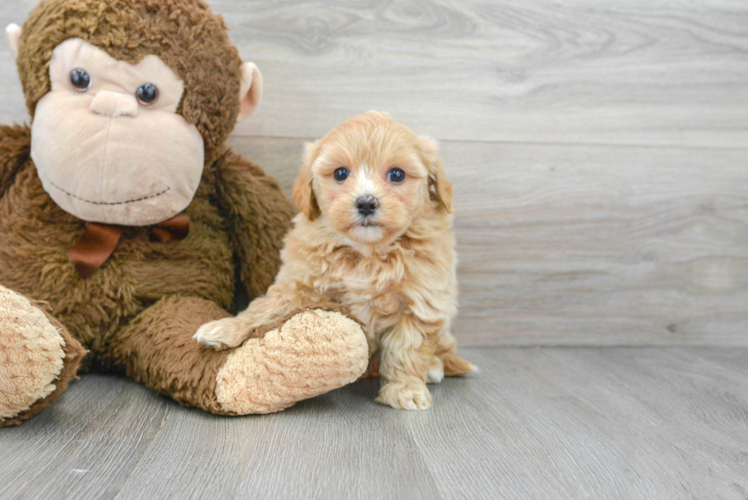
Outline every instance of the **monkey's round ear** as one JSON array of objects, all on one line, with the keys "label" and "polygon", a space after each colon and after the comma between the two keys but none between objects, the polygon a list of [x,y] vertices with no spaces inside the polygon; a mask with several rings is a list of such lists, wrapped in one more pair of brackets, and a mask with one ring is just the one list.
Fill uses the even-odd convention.
[{"label": "monkey's round ear", "polygon": [[16,60],[18,56],[22,28],[16,24],[11,24],[7,26],[5,31],[6,35],[6,40],[11,53],[12,57]]},{"label": "monkey's round ear", "polygon": [[307,143],[305,146],[304,160],[298,176],[295,182],[292,190],[292,194],[297,206],[307,217],[311,221],[315,220],[321,213],[313,188],[313,179],[312,166],[319,156],[321,148],[321,140],[314,143]]},{"label": "monkey's round ear", "polygon": [[247,62],[242,65],[241,70],[240,110],[237,121],[240,122],[249,117],[259,104],[262,96],[263,86],[263,80],[262,75],[258,67],[253,62]]}]

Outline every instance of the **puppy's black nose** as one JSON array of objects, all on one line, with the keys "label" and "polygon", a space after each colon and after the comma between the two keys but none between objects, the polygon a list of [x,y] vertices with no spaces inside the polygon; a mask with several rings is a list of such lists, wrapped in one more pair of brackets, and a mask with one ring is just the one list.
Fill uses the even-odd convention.
[{"label": "puppy's black nose", "polygon": [[374,213],[378,207],[378,200],[374,196],[370,195],[365,195],[360,197],[356,201],[356,207],[359,213],[364,216],[368,216]]}]

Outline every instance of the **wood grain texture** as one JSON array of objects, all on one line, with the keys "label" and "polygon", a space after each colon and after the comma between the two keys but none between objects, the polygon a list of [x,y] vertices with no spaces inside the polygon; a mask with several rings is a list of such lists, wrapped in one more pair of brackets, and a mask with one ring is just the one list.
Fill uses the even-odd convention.
[{"label": "wood grain texture", "polygon": [[745,350],[638,348],[576,349],[487,350],[466,352],[483,368],[476,380],[465,381],[460,396],[438,392],[437,411],[406,420],[445,498],[744,498],[748,476],[748,424]]},{"label": "wood grain texture", "polygon": [[[441,140],[462,140],[679,145],[717,147],[745,147],[748,142],[748,4],[736,0],[599,2],[593,0],[520,2],[511,0],[285,1],[211,0],[214,10],[223,14],[243,57],[258,63],[265,77],[265,99],[256,117],[240,127],[237,134],[279,137],[320,136],[348,116],[371,109],[388,110],[401,120]],[[13,98],[0,102],[1,121],[24,121],[26,117],[12,62],[5,48],[0,55],[0,87]],[[3,0],[0,22],[21,22],[36,0]]]},{"label": "wood grain texture", "polygon": [[[375,383],[368,382],[300,404],[281,414],[233,419],[212,416],[182,408],[173,408],[151,450],[133,471],[118,498],[140,498],[140,492],[147,491],[155,498],[367,498],[375,491],[384,498],[430,499],[439,497],[439,492],[417,447],[397,412],[390,412],[373,402],[376,392]],[[181,456],[184,460],[180,466],[174,467]]]},{"label": "wood grain texture", "polygon": [[748,350],[727,348],[610,348],[463,349],[461,354],[480,365],[481,373],[466,379],[450,379],[432,388],[436,405],[426,412],[397,411],[374,403],[377,381],[363,381],[299,405],[278,415],[239,418],[217,417],[171,403],[129,380],[91,375],[74,384],[53,408],[18,428],[0,428],[0,498],[224,499],[228,498],[479,499],[570,498],[648,499],[653,498],[743,498],[748,490]]},{"label": "wood grain texture", "polygon": [[130,380],[104,376],[86,376],[81,380],[73,383],[72,388],[65,392],[60,400],[25,425],[14,428],[0,428],[0,499],[28,498],[71,499],[112,498],[149,447],[158,432],[169,409],[174,403],[161,397]]},{"label": "wood grain texture", "polygon": [[[724,344],[748,346],[748,168],[748,151],[589,145],[543,145],[446,142],[440,148],[448,178],[454,183],[461,309],[453,328],[462,345],[561,345]],[[289,193],[300,163],[304,140],[233,137],[234,148],[266,168]]]}]

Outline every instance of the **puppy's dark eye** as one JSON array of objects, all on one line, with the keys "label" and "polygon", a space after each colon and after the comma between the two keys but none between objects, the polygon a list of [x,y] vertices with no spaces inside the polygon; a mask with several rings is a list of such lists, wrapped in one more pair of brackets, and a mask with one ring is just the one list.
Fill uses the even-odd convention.
[{"label": "puppy's dark eye", "polygon": [[390,182],[396,183],[400,183],[404,181],[405,177],[405,173],[402,169],[398,168],[392,168],[388,173],[388,178]]},{"label": "puppy's dark eye", "polygon": [[343,182],[344,181],[349,177],[350,173],[348,169],[342,167],[335,170],[334,175],[335,180],[339,182]]},{"label": "puppy's dark eye", "polygon": [[159,90],[155,85],[151,84],[144,84],[137,89],[136,93],[136,97],[138,101],[141,105],[147,106],[152,104],[156,102],[159,96]]},{"label": "puppy's dark eye", "polygon": [[78,68],[71,71],[70,77],[71,83],[75,89],[80,92],[86,92],[90,88],[92,81],[90,75],[83,69]]}]

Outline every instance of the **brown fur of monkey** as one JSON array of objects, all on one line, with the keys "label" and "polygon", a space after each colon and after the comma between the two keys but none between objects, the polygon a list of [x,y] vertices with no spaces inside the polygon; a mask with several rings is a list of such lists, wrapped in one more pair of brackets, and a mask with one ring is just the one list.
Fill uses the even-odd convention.
[{"label": "brown fur of monkey", "polygon": [[[49,304],[51,322],[59,322],[65,357],[55,391],[14,416],[0,420],[0,425],[11,425],[38,412],[60,394],[77,372],[77,364],[87,349],[83,370],[121,371],[182,403],[222,414],[261,413],[281,410],[297,401],[332,389],[356,379],[365,370],[368,354],[365,337],[357,324],[338,312],[302,312],[295,318],[298,332],[285,323],[269,333],[271,340],[257,339],[251,347],[271,353],[269,363],[288,363],[289,369],[280,374],[266,368],[261,360],[249,359],[246,370],[236,362],[240,349],[218,352],[200,346],[191,336],[202,323],[228,315],[238,278],[252,297],[265,292],[279,268],[279,249],[296,211],[275,180],[224,145],[239,112],[240,58],[225,32],[225,24],[200,0],[45,0],[33,11],[23,28],[17,62],[29,110],[33,118],[37,103],[50,89],[48,66],[54,48],[67,39],[80,38],[104,50],[114,58],[134,64],[150,53],[158,56],[184,81],[185,91],[177,112],[197,128],[204,140],[206,160],[201,182],[187,210],[191,223],[189,237],[178,243],[150,242],[147,227],[128,227],[111,258],[91,278],[82,281],[67,257],[67,252],[84,233],[87,224],[59,208],[45,191],[30,155],[31,134],[27,127],[0,127],[0,295],[10,293]],[[297,332],[314,351],[315,363],[307,372],[292,369],[305,363],[302,352],[283,352],[283,341],[294,347]],[[232,376],[236,376],[236,385],[253,385],[255,400],[246,403],[232,386]],[[3,324],[0,320],[0,356],[3,350]],[[221,371],[235,357],[229,376]],[[348,332],[345,338],[335,338],[337,330]],[[310,384],[310,372],[319,385]],[[314,343],[320,335],[326,342]]]},{"label": "brown fur of monkey", "polygon": [[[10,168],[5,175],[13,178],[12,184],[0,200],[0,284],[34,299],[52,303],[54,312],[104,367],[112,365],[105,357],[111,337],[147,306],[168,295],[187,293],[213,301],[225,309],[231,308],[236,282],[234,251],[239,255],[239,275],[252,297],[262,294],[272,282],[279,266],[278,252],[295,210],[276,182],[260,169],[227,148],[219,158],[204,172],[201,184],[187,211],[191,220],[190,236],[178,244],[166,244],[150,241],[147,227],[128,227],[115,252],[103,267],[88,280],[82,281],[65,254],[85,232],[86,223],[60,209],[44,190],[28,153],[30,133],[27,128],[1,126],[0,157],[8,150],[5,163],[22,165],[13,174]],[[95,360],[89,357],[86,366]]]}]

